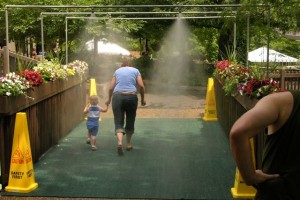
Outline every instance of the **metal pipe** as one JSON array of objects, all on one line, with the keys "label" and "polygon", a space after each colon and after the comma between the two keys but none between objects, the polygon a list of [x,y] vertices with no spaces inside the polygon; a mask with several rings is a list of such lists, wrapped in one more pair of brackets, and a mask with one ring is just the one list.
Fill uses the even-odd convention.
[{"label": "metal pipe", "polygon": [[266,78],[269,78],[269,56],[270,40],[270,7],[268,4],[268,14],[267,21],[268,19],[267,26],[267,67],[266,67],[267,69]]},{"label": "metal pipe", "polygon": [[[149,14],[178,14],[178,12],[94,12],[94,14],[103,15],[111,14],[112,15],[128,15],[132,14],[136,15]],[[90,12],[41,12],[41,15],[77,15],[75,14],[82,15],[89,15],[92,13]],[[224,12],[218,11],[194,11],[190,12],[180,12],[183,14],[221,14]],[[237,13],[236,11],[232,11],[232,13],[236,14]]]},{"label": "metal pipe", "polygon": [[236,40],[236,27],[237,29],[236,24],[236,19],[234,22],[234,45],[233,43],[234,49],[234,54],[236,54],[236,45],[237,47]]},{"label": "metal pipe", "polygon": [[[116,20],[144,20],[151,19],[155,20],[166,19],[178,19],[178,17],[139,17],[135,18],[129,17],[117,17],[115,18],[111,18],[109,19]],[[224,18],[236,18],[236,16],[202,16],[200,17],[194,16],[190,17],[181,17],[181,19],[207,19]],[[104,17],[66,17],[69,19],[84,19],[103,20],[107,20],[110,18]]]},{"label": "metal pipe", "polygon": [[9,8],[91,8],[91,6],[73,6],[57,5],[7,5],[4,7]]},{"label": "metal pipe", "polygon": [[6,52],[4,56],[6,57],[5,60],[6,60],[3,71],[4,74],[9,73],[10,69],[9,54],[9,39],[8,24],[8,10],[9,9],[5,8],[5,15],[6,31],[6,47],[8,48],[4,49]]},{"label": "metal pipe", "polygon": [[[225,4],[211,5],[205,4],[201,5],[197,4],[199,5],[100,5],[80,6],[60,5],[7,5],[4,7],[9,8],[93,8],[91,9],[100,8],[147,8],[176,8],[180,7],[181,8],[202,7],[206,8],[226,7],[240,7],[243,5],[241,4]],[[266,7],[266,5],[262,4],[250,4],[246,6],[253,7]]]},{"label": "metal pipe", "polygon": [[[118,18],[111,18],[116,20],[120,19],[118,20],[146,20],[150,19],[155,20],[172,19],[178,19],[178,17],[147,17],[131,18],[133,17],[129,18],[120,18],[116,17]],[[192,17],[179,17],[182,19],[209,19],[226,18],[235,18],[235,16],[198,16],[200,17],[194,16],[190,16]]]},{"label": "metal pipe", "polygon": [[247,19],[247,38],[246,53],[247,51],[246,56],[246,67],[249,67],[248,55],[249,51],[249,45],[250,31],[250,27],[249,29],[250,25],[250,17],[248,16],[250,16],[248,12]]},{"label": "metal pipe", "polygon": [[43,16],[41,16],[41,33],[42,47],[42,63],[44,60],[44,36],[43,21]]},{"label": "metal pipe", "polygon": [[191,7],[240,7],[243,5],[239,4],[221,4],[217,5],[115,5],[107,6],[91,5],[91,7],[96,8],[150,8],[148,7],[153,8],[175,8],[182,7],[186,8]]},{"label": "metal pipe", "polygon": [[66,17],[65,22],[66,20],[65,29],[66,44],[66,66],[68,63],[68,21]]}]

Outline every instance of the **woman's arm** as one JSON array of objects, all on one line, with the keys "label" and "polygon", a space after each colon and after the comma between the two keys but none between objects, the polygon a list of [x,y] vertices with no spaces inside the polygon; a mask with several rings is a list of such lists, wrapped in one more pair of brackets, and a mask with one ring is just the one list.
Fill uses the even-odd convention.
[{"label": "woman's arm", "polygon": [[141,97],[141,104],[142,106],[146,105],[145,96],[145,88],[142,77],[141,76],[140,74],[137,78],[137,84],[139,88],[139,90]]},{"label": "woman's arm", "polygon": [[265,97],[258,101],[254,108],[248,111],[237,120],[232,127],[230,133],[230,141],[231,149],[234,159],[241,174],[246,184],[250,185],[260,183],[266,180],[271,178],[278,177],[278,174],[268,175],[259,170],[255,170],[252,155],[251,145],[249,140],[253,137],[259,133],[264,129],[268,127],[277,127],[276,129],[280,128],[285,122],[290,114],[292,108],[290,101],[293,99],[290,93],[281,92],[283,93],[278,93],[269,95]]},{"label": "woman's arm", "polygon": [[113,92],[116,82],[116,78],[114,77],[113,77],[110,83],[108,93],[108,98],[105,104],[108,106],[110,104]]}]

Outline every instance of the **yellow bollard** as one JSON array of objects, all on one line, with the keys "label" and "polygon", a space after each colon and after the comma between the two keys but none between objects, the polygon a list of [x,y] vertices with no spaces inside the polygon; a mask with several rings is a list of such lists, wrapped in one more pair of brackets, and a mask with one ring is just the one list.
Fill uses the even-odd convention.
[{"label": "yellow bollard", "polygon": [[206,95],[206,100],[205,111],[203,119],[205,121],[215,121],[219,120],[217,118],[216,101],[215,98],[214,83],[213,78],[209,78],[208,81],[208,83]]},{"label": "yellow bollard", "polygon": [[90,96],[97,95],[96,79],[95,81],[95,79],[90,79]]},{"label": "yellow bollard", "polygon": [[38,185],[35,181],[34,171],[33,167],[31,150],[28,129],[26,113],[21,112],[16,114],[13,143],[12,150],[8,186],[5,187],[5,191],[10,192],[24,193],[28,193],[36,189]]},{"label": "yellow bollard", "polygon": [[[254,187],[246,185],[243,180],[240,174],[238,169],[236,169],[236,172],[234,186],[235,187],[231,188],[231,193],[233,197],[233,198],[244,199],[252,199],[254,198],[256,194],[256,190]],[[255,166],[255,158],[254,149],[253,138],[251,138],[250,141],[252,151],[252,155],[254,163]]]}]

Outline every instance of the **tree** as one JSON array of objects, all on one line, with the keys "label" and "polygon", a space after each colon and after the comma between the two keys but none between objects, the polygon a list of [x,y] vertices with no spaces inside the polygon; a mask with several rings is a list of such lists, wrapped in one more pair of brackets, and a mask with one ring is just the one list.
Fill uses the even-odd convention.
[{"label": "tree", "polygon": [[[83,0],[72,1],[72,4],[65,0],[38,0],[33,3],[36,5],[86,5],[88,8],[77,8],[61,9],[57,8],[37,9],[15,8],[9,10],[9,37],[16,42],[19,50],[25,52],[25,39],[30,38],[40,45],[41,38],[40,15],[41,12],[60,12],[65,11],[74,12],[76,11],[92,13],[91,5],[126,5],[128,6],[123,8],[104,8],[98,9],[95,7],[94,11],[113,12],[117,11],[120,12],[178,12],[205,11],[222,11],[225,16],[233,11],[237,11],[236,23],[237,25],[237,51],[240,56],[240,60],[245,61],[246,53],[246,31],[245,26],[248,14],[250,18],[251,32],[251,49],[266,43],[267,34],[270,30],[271,45],[276,37],[276,47],[280,46],[277,41],[280,36],[287,31],[293,30],[298,31],[300,26],[299,18],[300,16],[299,1],[295,0],[270,0],[266,1],[258,0],[253,1],[245,0],[217,0],[213,1],[205,0],[196,0],[192,1],[180,0],[176,1],[168,0],[160,0],[156,1],[148,0]],[[84,33],[91,37],[108,37],[122,35],[124,41],[135,41],[130,47],[135,48],[141,45],[140,50],[146,50],[155,51],[159,50],[164,35],[172,24],[172,20],[113,20],[111,24],[106,21],[100,20],[92,26],[87,27],[87,20],[76,20],[68,20],[68,39],[70,42],[71,51],[81,50],[85,38],[79,37],[80,33]],[[200,51],[205,55],[208,60],[212,61],[216,59],[216,49],[219,49],[218,59],[222,59],[227,49],[233,49],[233,26],[234,22],[233,18],[225,18],[221,19],[213,19],[209,20],[189,19],[188,21],[192,31],[194,34],[193,39],[196,44],[195,51]],[[64,50],[65,32],[65,16],[46,15],[44,18],[45,47],[50,50],[58,40]],[[5,5],[13,5],[28,4],[28,2],[21,0],[9,0],[5,2],[0,2],[2,8],[0,11],[4,15],[0,15],[0,39],[5,37],[5,26],[4,9]],[[221,5],[218,7],[182,7],[179,5]],[[129,7],[128,5],[170,5],[165,7],[147,6],[143,7],[135,6]],[[220,6],[225,4],[238,4],[241,3],[242,7]],[[271,15],[270,22],[271,29],[267,29],[269,10]],[[149,17],[158,16],[172,16],[169,14],[156,14]],[[290,51],[295,52],[296,45],[291,45]],[[130,17],[149,16],[149,15],[136,14]],[[125,15],[115,15],[111,17],[124,17]],[[146,41],[147,46],[142,46],[142,41]],[[201,35],[198,34],[211,34],[212,37]],[[4,39],[0,43],[5,43]]]}]

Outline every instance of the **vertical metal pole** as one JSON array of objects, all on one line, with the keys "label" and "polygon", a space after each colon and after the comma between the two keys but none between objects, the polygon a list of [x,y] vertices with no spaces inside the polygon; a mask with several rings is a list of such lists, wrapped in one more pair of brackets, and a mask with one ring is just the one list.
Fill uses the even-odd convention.
[{"label": "vertical metal pole", "polygon": [[41,38],[42,42],[41,40],[42,44],[42,62],[44,62],[44,36],[43,21],[43,16],[41,13],[40,17],[41,15]]},{"label": "vertical metal pole", "polygon": [[66,45],[66,66],[68,63],[68,20],[66,16],[65,21],[66,21],[65,26],[65,31]]},{"label": "vertical metal pole", "polygon": [[237,47],[236,40],[236,21],[235,19],[234,26],[234,54],[236,54],[236,45]]},{"label": "vertical metal pole", "polygon": [[249,51],[249,46],[250,32],[250,17],[248,12],[247,19],[247,39],[246,54],[246,67],[249,67],[248,55]]},{"label": "vertical metal pole", "polygon": [[6,31],[6,48],[3,50],[7,52],[5,53],[4,54],[4,62],[5,60],[4,64],[3,74],[4,72],[4,74],[9,73],[10,69],[9,56],[9,37],[8,22],[8,9],[9,8],[5,7],[5,15]]},{"label": "vertical metal pole", "polygon": [[269,78],[269,54],[270,38],[270,7],[268,4],[268,14],[267,21],[268,19],[267,30],[267,70],[266,77]]}]

